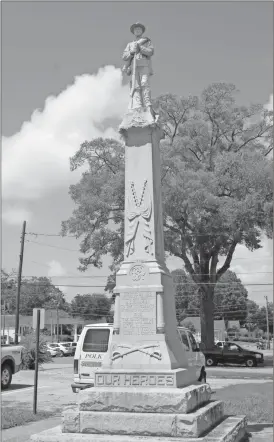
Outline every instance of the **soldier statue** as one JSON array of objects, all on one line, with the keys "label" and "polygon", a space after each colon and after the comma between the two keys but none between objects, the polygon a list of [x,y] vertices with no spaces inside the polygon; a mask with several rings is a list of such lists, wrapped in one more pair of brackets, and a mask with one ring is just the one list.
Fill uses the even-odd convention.
[{"label": "soldier statue", "polygon": [[142,23],[135,23],[130,27],[130,31],[134,34],[135,38],[132,42],[128,43],[124,51],[122,58],[126,62],[122,70],[129,76],[131,76],[130,89],[130,93],[131,101],[128,109],[144,108],[148,108],[154,120],[156,117],[156,113],[152,107],[150,83],[150,77],[153,73],[151,63],[151,58],[154,53],[154,48],[151,41],[148,37],[144,37],[145,27]]}]

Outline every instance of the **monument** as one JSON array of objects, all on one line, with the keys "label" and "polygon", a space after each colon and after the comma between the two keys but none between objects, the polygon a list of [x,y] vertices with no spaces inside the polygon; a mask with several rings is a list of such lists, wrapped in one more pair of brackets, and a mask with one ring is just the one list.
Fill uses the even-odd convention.
[{"label": "monument", "polygon": [[94,387],[80,392],[77,406],[64,410],[62,426],[32,436],[32,441],[92,441],[125,442],[144,441],[151,442],[188,441],[223,441],[238,442],[245,434],[246,421],[244,417],[231,417],[224,419],[223,402],[210,400],[212,391],[207,384],[198,384],[196,376],[196,370],[188,365],[188,359],[177,333],[174,290],[170,273],[165,264],[161,190],[161,167],[159,143],[163,136],[160,120],[152,106],[150,82],[154,49],[151,39],[144,36],[145,28],[143,24],[135,23],[130,28],[135,40],[127,45],[123,54],[125,64],[123,70],[130,78],[130,103],[119,129],[125,145],[125,207],[124,260],[116,276],[115,299],[114,335],[101,368],[95,374]]}]

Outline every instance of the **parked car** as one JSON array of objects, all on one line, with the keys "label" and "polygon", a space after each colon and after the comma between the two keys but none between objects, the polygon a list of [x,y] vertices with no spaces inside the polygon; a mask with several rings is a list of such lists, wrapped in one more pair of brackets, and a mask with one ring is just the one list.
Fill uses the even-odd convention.
[{"label": "parked car", "polygon": [[61,357],[66,356],[71,356],[72,354],[71,350],[68,343],[52,343],[48,344],[50,348],[56,351],[58,353],[55,355]]},{"label": "parked car", "polygon": [[23,347],[18,345],[19,346],[9,345],[4,345],[1,349],[1,389],[3,390],[8,388],[12,380],[12,376],[20,370],[22,361],[22,353]]},{"label": "parked car", "polygon": [[47,344],[47,349],[52,357],[61,356],[61,349],[60,351],[58,344],[55,348],[55,344]]},{"label": "parked car", "polygon": [[244,364],[248,367],[254,367],[258,365],[264,363],[264,357],[262,353],[251,351],[243,348],[233,342],[225,342],[225,345],[223,347],[216,345],[213,349],[203,350],[205,357],[207,366],[215,366],[219,363],[224,364],[224,363],[235,364]]},{"label": "parked car", "polygon": [[72,356],[73,354],[72,348],[70,344],[72,343],[62,342],[61,343],[57,343],[58,346],[60,351],[61,351],[61,357],[66,356]]}]

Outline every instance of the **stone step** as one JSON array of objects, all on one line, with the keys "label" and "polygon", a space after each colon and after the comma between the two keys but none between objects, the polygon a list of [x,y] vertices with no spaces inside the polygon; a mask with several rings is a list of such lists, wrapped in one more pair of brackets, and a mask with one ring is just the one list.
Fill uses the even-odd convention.
[{"label": "stone step", "polygon": [[232,416],[227,418],[218,425],[213,429],[203,438],[203,442],[240,442],[246,437],[247,431],[246,432],[247,424],[247,420],[245,416]]},{"label": "stone step", "polygon": [[94,388],[80,392],[78,402],[80,411],[117,412],[151,413],[180,414],[186,414],[196,409],[202,405],[210,401],[211,395],[211,390],[208,384],[201,385],[194,385],[178,389],[169,388],[171,389],[123,388],[116,389],[110,388],[102,388],[98,389]]},{"label": "stone step", "polygon": [[98,434],[62,433],[62,429],[61,425],[53,428],[31,436],[31,441],[36,442],[241,442],[244,440],[246,433],[246,422],[245,417],[232,416],[227,418],[205,436],[197,438],[171,437],[168,438],[159,436],[153,437],[144,436],[118,435]]},{"label": "stone step", "polygon": [[157,413],[142,413],[106,412],[80,411],[76,408],[71,408],[63,412],[63,432],[69,432],[97,434],[130,435],[172,437],[186,437],[193,438],[198,437],[216,425],[223,419],[224,411],[224,404],[220,401],[214,401],[203,406],[192,413],[184,414],[177,414],[171,413],[167,414]]}]

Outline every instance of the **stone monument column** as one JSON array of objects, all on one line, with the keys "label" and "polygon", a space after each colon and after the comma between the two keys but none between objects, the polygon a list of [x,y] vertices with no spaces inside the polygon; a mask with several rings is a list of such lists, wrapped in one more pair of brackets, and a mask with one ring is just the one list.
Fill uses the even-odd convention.
[{"label": "stone monument column", "polygon": [[196,379],[195,369],[188,367],[187,358],[177,332],[174,289],[171,276],[165,264],[161,190],[161,167],[159,143],[163,135],[162,127],[156,122],[151,120],[150,112],[145,109],[133,109],[127,113],[120,127],[125,143],[125,221],[124,244],[124,260],[117,275],[115,291],[116,295],[114,325],[115,333],[106,358],[103,363],[102,370],[96,371],[95,386],[131,386],[129,385],[180,387],[193,383]]}]

